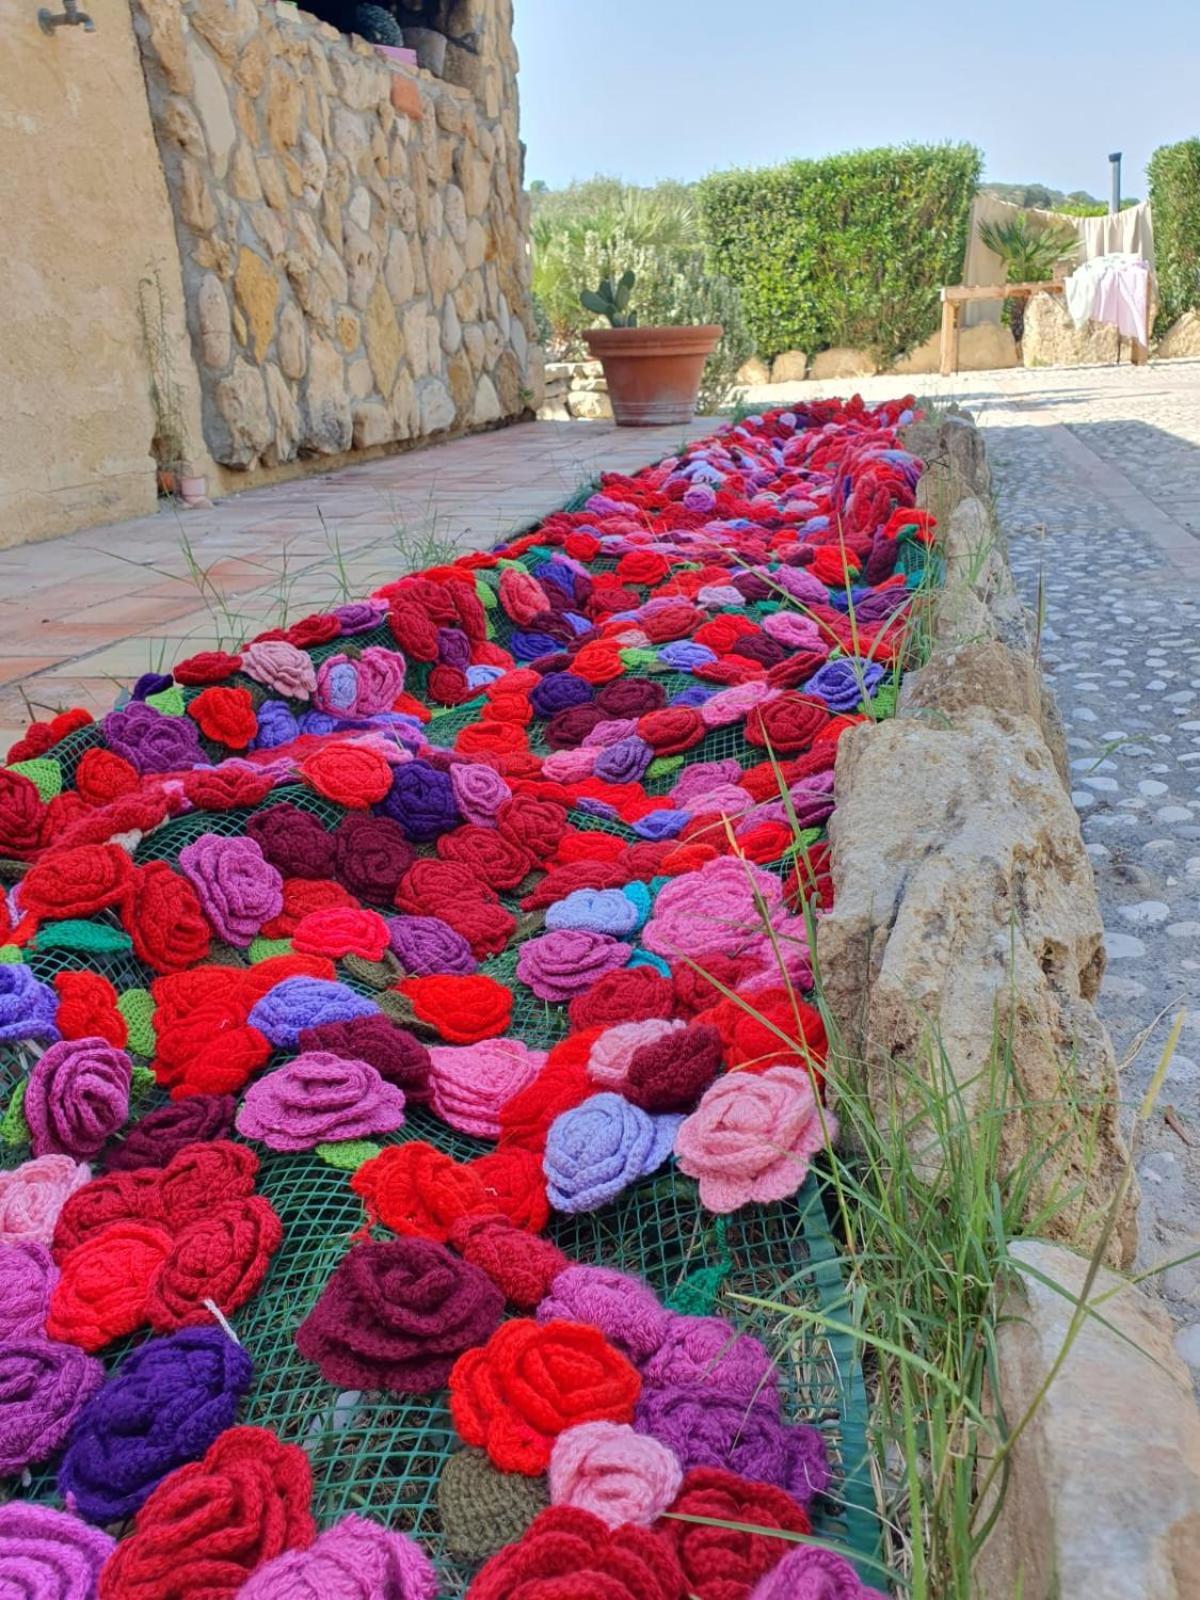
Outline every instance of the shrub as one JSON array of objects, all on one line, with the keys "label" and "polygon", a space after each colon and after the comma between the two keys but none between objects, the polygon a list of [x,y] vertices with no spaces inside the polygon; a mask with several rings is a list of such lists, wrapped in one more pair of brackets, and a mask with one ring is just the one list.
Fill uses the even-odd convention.
[{"label": "shrub", "polygon": [[1160,330],[1166,328],[1187,310],[1200,308],[1200,137],[1157,148],[1148,163],[1158,285]]},{"label": "shrub", "polygon": [[766,359],[793,347],[811,352],[836,345],[869,346],[887,358],[915,346],[938,326],[940,285],[960,281],[971,203],[981,172],[982,154],[972,146],[963,144],[871,150],[791,163],[773,169],[715,174],[698,185],[704,230],[716,268],[738,288],[758,354]]}]

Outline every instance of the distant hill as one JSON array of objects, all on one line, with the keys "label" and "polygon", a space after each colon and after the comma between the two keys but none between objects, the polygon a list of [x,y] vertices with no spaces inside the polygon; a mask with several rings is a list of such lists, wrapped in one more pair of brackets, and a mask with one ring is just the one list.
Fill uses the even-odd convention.
[{"label": "distant hill", "polygon": [[[988,182],[981,186],[981,191],[1017,205],[1062,211],[1073,214],[1104,214],[1108,210],[1107,202],[1084,191],[1065,192],[1040,184],[1031,184]],[[1122,209],[1137,203],[1133,198],[1123,198],[1121,204]]]}]

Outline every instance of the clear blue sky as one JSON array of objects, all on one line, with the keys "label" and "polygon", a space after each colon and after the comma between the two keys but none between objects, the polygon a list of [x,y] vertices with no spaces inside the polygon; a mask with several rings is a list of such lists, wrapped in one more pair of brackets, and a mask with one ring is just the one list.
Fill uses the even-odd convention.
[{"label": "clear blue sky", "polygon": [[542,179],[554,187],[601,172],[644,184],[667,177],[689,180],[725,167],[768,165],[796,157],[909,141],[967,140],[985,151],[985,178],[1108,195],[1108,151],[1124,151],[1124,192],[1145,198],[1145,161],[1157,145],[1200,134],[1200,37],[1195,0],[1006,0],[889,0],[722,0],[513,0],[521,65],[522,135],[528,145],[527,179]]}]

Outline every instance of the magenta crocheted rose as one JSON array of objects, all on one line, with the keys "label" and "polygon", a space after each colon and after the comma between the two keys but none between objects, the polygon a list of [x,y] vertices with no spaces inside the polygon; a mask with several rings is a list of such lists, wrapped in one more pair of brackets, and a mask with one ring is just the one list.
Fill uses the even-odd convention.
[{"label": "magenta crocheted rose", "polygon": [[237,1593],[237,1600],[436,1600],[438,1585],[436,1571],[422,1549],[412,1538],[352,1513],[318,1535],[314,1543],[304,1550],[289,1550],[258,1568]]},{"label": "magenta crocheted rose", "polygon": [[44,1505],[14,1500],[0,1507],[0,1574],[14,1574],[17,1587],[4,1589],[16,1600],[91,1600],[96,1594],[101,1570],[115,1546],[115,1540],[101,1529],[90,1527],[77,1517]]},{"label": "magenta crocheted rose", "polygon": [[502,807],[511,797],[511,791],[502,777],[491,768],[479,763],[462,762],[450,767],[450,777],[453,794],[459,811],[468,822],[481,825],[491,824]]},{"label": "magenta crocheted rose", "polygon": [[8,1477],[46,1459],[63,1444],[84,1402],[104,1381],[104,1365],[77,1346],[36,1336],[6,1340],[0,1348],[0,1476]]},{"label": "magenta crocheted rose", "polygon": [[553,1002],[565,1002],[587,989],[605,973],[625,966],[631,953],[628,945],[607,935],[574,929],[560,929],[527,941],[521,948],[517,966],[517,977],[531,988],[538,998]]},{"label": "magenta crocheted rose", "polygon": [[214,834],[206,834],[179,852],[179,867],[195,887],[205,914],[217,935],[230,944],[246,948],[258,934],[263,924],[279,914],[283,907],[282,876],[265,858],[259,844],[246,837],[225,838]]},{"label": "magenta crocheted rose", "polygon": [[670,1314],[663,1340],[641,1368],[646,1385],[676,1385],[718,1389],[727,1396],[750,1403],[760,1401],[779,1411],[778,1377],[769,1353],[758,1339],[740,1332],[722,1318]]},{"label": "magenta crocheted rose", "polygon": [[819,1112],[808,1072],[800,1067],[776,1066],[760,1074],[731,1073],[711,1084],[694,1113],[685,1119],[675,1136],[675,1151],[680,1170],[698,1179],[701,1203],[711,1211],[730,1212],[747,1203],[781,1200],[797,1192],[806,1175],[810,1158],[823,1147],[827,1129],[831,1139],[837,1129],[830,1112]]},{"label": "magenta crocheted rose", "polygon": [[312,1149],[316,1144],[362,1138],[372,1134],[394,1131],[404,1124],[404,1091],[387,1082],[367,1062],[322,1051],[308,1051],[256,1081],[247,1091],[236,1120],[237,1132],[282,1152]]},{"label": "magenta crocheted rose", "polygon": [[309,700],[317,687],[317,674],[311,658],[303,651],[284,640],[264,640],[247,645],[242,652],[242,670],[256,681],[289,699]]},{"label": "magenta crocheted rose", "polygon": [[313,702],[317,709],[343,716],[369,716],[391,708],[404,687],[405,659],[400,653],[375,646],[368,648],[356,659],[341,653],[328,657],[319,668]]},{"label": "magenta crocheted rose", "polygon": [[44,1336],[50,1295],[59,1277],[59,1270],[47,1246],[29,1239],[22,1239],[0,1246],[0,1343],[15,1338]]},{"label": "magenta crocheted rose", "polygon": [[721,857],[705,864],[699,871],[674,877],[662,888],[655,901],[653,913],[642,934],[644,948],[672,960],[683,954],[698,959],[713,953],[737,956],[762,944],[765,937],[758,897],[772,912],[781,905],[783,890],[779,878],[750,862],[732,857]]},{"label": "magenta crocheted rose", "polygon": [[99,1036],[65,1041],[50,1046],[36,1063],[28,1079],[23,1109],[30,1131],[32,1149],[36,1156],[58,1153],[81,1159],[96,1156],[106,1142],[128,1119],[132,1069],[130,1057]]},{"label": "magenta crocheted rose", "polygon": [[429,1050],[432,1066],[429,1082],[434,1110],[453,1128],[478,1137],[496,1139],[500,1132],[500,1113],[506,1102],[532,1082],[546,1062],[546,1052],[529,1049],[521,1040],[514,1038],[492,1038],[464,1047],[434,1047]]},{"label": "magenta crocheted rose", "polygon": [[28,1161],[13,1170],[0,1171],[0,1247],[22,1240],[31,1240],[48,1245],[52,1241],[57,1218],[69,1196],[89,1182],[91,1175],[90,1167],[66,1155],[52,1154]]}]

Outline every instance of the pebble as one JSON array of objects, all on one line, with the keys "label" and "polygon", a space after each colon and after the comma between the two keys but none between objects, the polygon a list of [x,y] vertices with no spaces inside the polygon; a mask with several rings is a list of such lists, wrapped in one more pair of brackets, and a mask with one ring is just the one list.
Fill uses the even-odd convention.
[{"label": "pebble", "polygon": [[1181,1327],[1175,1336],[1174,1343],[1177,1354],[1195,1372],[1200,1373],[1200,1321]]},{"label": "pebble", "polygon": [[1200,938],[1200,921],[1187,920],[1168,924],[1165,931],[1168,936],[1175,938]]},{"label": "pebble", "polygon": [[1104,943],[1109,959],[1113,960],[1138,958],[1146,953],[1145,943],[1134,935],[1105,931]]},{"label": "pebble", "polygon": [[1138,782],[1138,789],[1140,793],[1149,797],[1157,797],[1168,793],[1168,785],[1160,781],[1147,779]]},{"label": "pebble", "polygon": [[1165,921],[1170,915],[1170,907],[1166,902],[1151,900],[1118,906],[1119,915],[1133,926],[1151,926]]},{"label": "pebble", "polygon": [[1190,822],[1192,815],[1191,810],[1185,806],[1172,805],[1164,807],[1155,813],[1158,820],[1165,823]]}]

